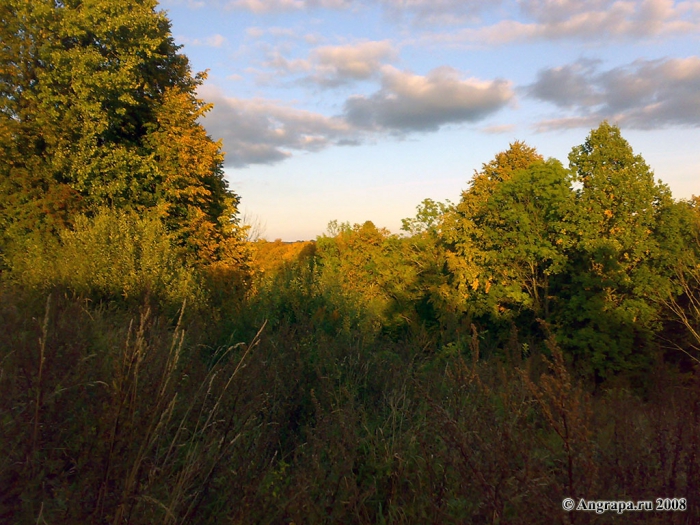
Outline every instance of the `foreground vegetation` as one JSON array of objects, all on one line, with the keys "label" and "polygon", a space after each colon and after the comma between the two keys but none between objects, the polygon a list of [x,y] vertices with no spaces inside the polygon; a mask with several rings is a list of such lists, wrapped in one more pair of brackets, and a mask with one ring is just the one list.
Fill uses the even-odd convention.
[{"label": "foreground vegetation", "polygon": [[463,348],[453,344],[437,347],[424,336],[398,341],[380,338],[368,342],[361,333],[332,337],[304,322],[269,324],[246,342],[213,346],[203,320],[166,317],[155,309],[126,310],[105,304],[95,306],[55,290],[47,301],[17,290],[4,289],[0,314],[5,331],[0,337],[3,354],[0,387],[3,418],[0,516],[5,523],[591,523],[600,518],[593,513],[565,514],[561,509],[562,498],[637,500],[671,497],[688,497],[687,512],[606,514],[606,520],[645,523],[692,523],[698,519],[700,412],[700,373],[681,373],[660,361],[642,392],[620,377],[597,389],[575,380],[553,340],[546,347],[526,348],[514,338],[504,349],[484,349],[476,331]]},{"label": "foreground vegetation", "polygon": [[[491,523],[700,523],[700,201],[676,201],[614,125],[604,122],[570,153],[568,167],[517,141],[477,171],[456,204],[424,201],[398,236],[372,224],[330,223],[328,233],[305,243],[249,242],[237,211],[239,199],[223,179],[223,154],[197,121],[209,107],[194,94],[203,77],[192,75],[154,1],[72,2],[10,0],[0,6],[0,225],[0,521],[10,523]],[[686,498],[686,510],[674,512],[564,512],[561,501],[567,497],[592,501]]]}]

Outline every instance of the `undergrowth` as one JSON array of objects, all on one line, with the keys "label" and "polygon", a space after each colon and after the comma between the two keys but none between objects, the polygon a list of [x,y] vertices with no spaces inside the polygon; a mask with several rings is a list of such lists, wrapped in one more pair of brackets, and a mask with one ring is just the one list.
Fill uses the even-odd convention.
[{"label": "undergrowth", "polygon": [[[5,286],[0,306],[0,391],[0,448],[0,521],[7,523],[164,523],[368,523],[694,523],[700,521],[700,457],[700,373],[680,374],[661,365],[644,392],[625,387],[624,382],[594,387],[576,380],[553,339],[526,350],[516,339],[501,354],[482,357],[476,330],[469,345],[439,350],[421,342],[334,335],[286,323],[263,326],[245,342],[215,343],[208,328],[144,303],[138,310],[92,304],[55,291],[49,297]],[[590,500],[654,500],[658,497],[686,497],[687,512],[623,513],[563,512],[561,504],[565,497]]]}]

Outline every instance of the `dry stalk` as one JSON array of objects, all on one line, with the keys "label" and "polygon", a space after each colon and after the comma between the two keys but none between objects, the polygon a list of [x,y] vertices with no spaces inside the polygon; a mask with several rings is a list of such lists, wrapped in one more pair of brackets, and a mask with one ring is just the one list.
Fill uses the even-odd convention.
[{"label": "dry stalk", "polygon": [[47,297],[44,320],[42,326],[42,334],[39,340],[40,346],[39,366],[38,370],[37,385],[34,407],[34,411],[31,456],[31,471],[34,472],[36,450],[40,424],[40,412],[43,401],[43,386],[42,382],[45,357],[45,351],[48,334],[48,327],[50,307],[50,303],[51,295]]},{"label": "dry stalk", "polygon": [[[568,496],[574,498],[586,495],[578,493],[590,487],[597,473],[597,467],[590,457],[590,450],[592,434],[589,424],[591,417],[590,401],[579,385],[574,386],[565,364],[563,353],[551,335],[546,343],[552,354],[552,360],[543,358],[551,373],[541,375],[540,385],[536,385],[530,378],[527,370],[520,370],[520,374],[526,388],[535,399],[547,423],[562,441],[566,458],[566,471]],[[575,471],[578,458],[586,462],[582,467],[588,479],[587,487],[580,487]],[[570,518],[573,523],[574,515],[570,514]]]}]

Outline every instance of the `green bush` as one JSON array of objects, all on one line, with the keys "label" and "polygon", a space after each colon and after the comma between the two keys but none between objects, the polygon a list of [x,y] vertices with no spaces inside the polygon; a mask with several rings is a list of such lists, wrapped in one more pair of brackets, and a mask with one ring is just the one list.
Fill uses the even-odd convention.
[{"label": "green bush", "polygon": [[167,303],[180,304],[185,300],[194,305],[203,299],[195,272],[185,264],[167,231],[154,212],[139,215],[133,211],[103,209],[93,217],[78,216],[72,228],[60,231],[58,237],[30,236],[17,244],[8,256],[12,279],[21,284],[40,289],[64,287],[79,295],[97,299],[137,301],[149,295]]}]

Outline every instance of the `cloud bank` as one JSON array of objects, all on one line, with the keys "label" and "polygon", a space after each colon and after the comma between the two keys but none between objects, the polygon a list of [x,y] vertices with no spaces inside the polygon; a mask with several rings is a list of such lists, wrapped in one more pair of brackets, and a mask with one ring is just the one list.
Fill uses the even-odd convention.
[{"label": "cloud bank", "polygon": [[[318,151],[332,145],[353,145],[361,143],[369,137],[383,134],[402,135],[411,133],[436,131],[445,125],[477,122],[496,112],[512,100],[514,93],[509,82],[502,80],[484,81],[476,79],[461,79],[457,71],[448,67],[437,68],[424,76],[398,70],[390,66],[381,68],[381,88],[370,96],[353,95],[346,100],[341,115],[330,117],[310,111],[301,110],[278,102],[262,99],[242,99],[224,96],[218,89],[204,87],[200,88],[200,96],[214,104],[214,110],[202,121],[211,136],[223,139],[227,167],[244,167],[251,164],[271,164],[282,161],[292,155],[292,151]],[[368,70],[348,66],[348,75],[366,75]]]},{"label": "cloud bank", "polygon": [[383,41],[367,41],[350,44],[334,46],[321,46],[311,50],[307,58],[288,59],[276,49],[272,50],[268,55],[268,59],[262,63],[262,67],[273,70],[273,78],[277,78],[281,75],[290,75],[303,74],[301,82],[318,86],[324,88],[332,88],[372,78],[376,76],[384,65],[397,60],[398,52],[387,39]]},{"label": "cloud bank", "polygon": [[214,105],[214,109],[207,115],[203,122],[209,134],[216,139],[223,139],[226,166],[239,168],[252,164],[272,164],[283,160],[292,155],[290,150],[307,151],[317,151],[355,135],[354,131],[342,119],[324,116],[313,112],[301,110],[273,101],[262,99],[242,99],[224,96],[218,89],[202,87],[199,94]]},{"label": "cloud bank", "polygon": [[383,69],[381,89],[368,97],[359,95],[352,96],[345,102],[345,114],[348,121],[359,128],[403,133],[415,131],[434,131],[446,124],[478,121],[500,109],[512,99],[513,93],[509,82],[503,80],[485,81],[474,79],[461,80],[457,71],[449,67],[436,68],[425,76],[416,75],[387,66]]},{"label": "cloud bank", "polygon": [[[422,28],[432,27],[440,29],[436,32],[428,32],[422,36],[423,40],[438,43],[496,45],[527,41],[578,39],[590,41],[592,37],[605,40],[632,40],[642,38],[664,38],[700,32],[700,2],[696,0],[493,0],[488,2],[481,0],[165,0],[166,4],[187,2],[194,7],[214,6],[229,9],[247,11],[261,16],[322,9],[337,10],[356,10],[366,16],[372,16],[372,9],[378,7],[387,14],[389,20],[399,21],[410,20]],[[485,24],[486,15],[493,21]],[[445,30],[450,27],[457,29],[450,31]]]},{"label": "cloud bank", "polygon": [[581,61],[564,66],[546,69],[539,72],[537,80],[525,90],[529,96],[553,104],[563,110],[567,110],[574,115],[541,122],[538,127],[542,130],[596,125],[601,119],[609,119],[634,129],[650,129],[674,126],[700,127],[700,57],[695,56],[686,58],[668,58],[656,60],[638,60],[626,65],[602,71],[598,61]]},{"label": "cloud bank", "polygon": [[466,27],[456,31],[434,33],[424,36],[425,40],[440,43],[465,43],[483,45],[500,45],[519,42],[581,39],[591,43],[593,37],[599,41],[633,40],[637,39],[671,37],[698,32],[700,28],[700,4],[696,1],[648,0],[523,0],[518,3],[520,16],[516,18],[504,18],[489,25]]}]

